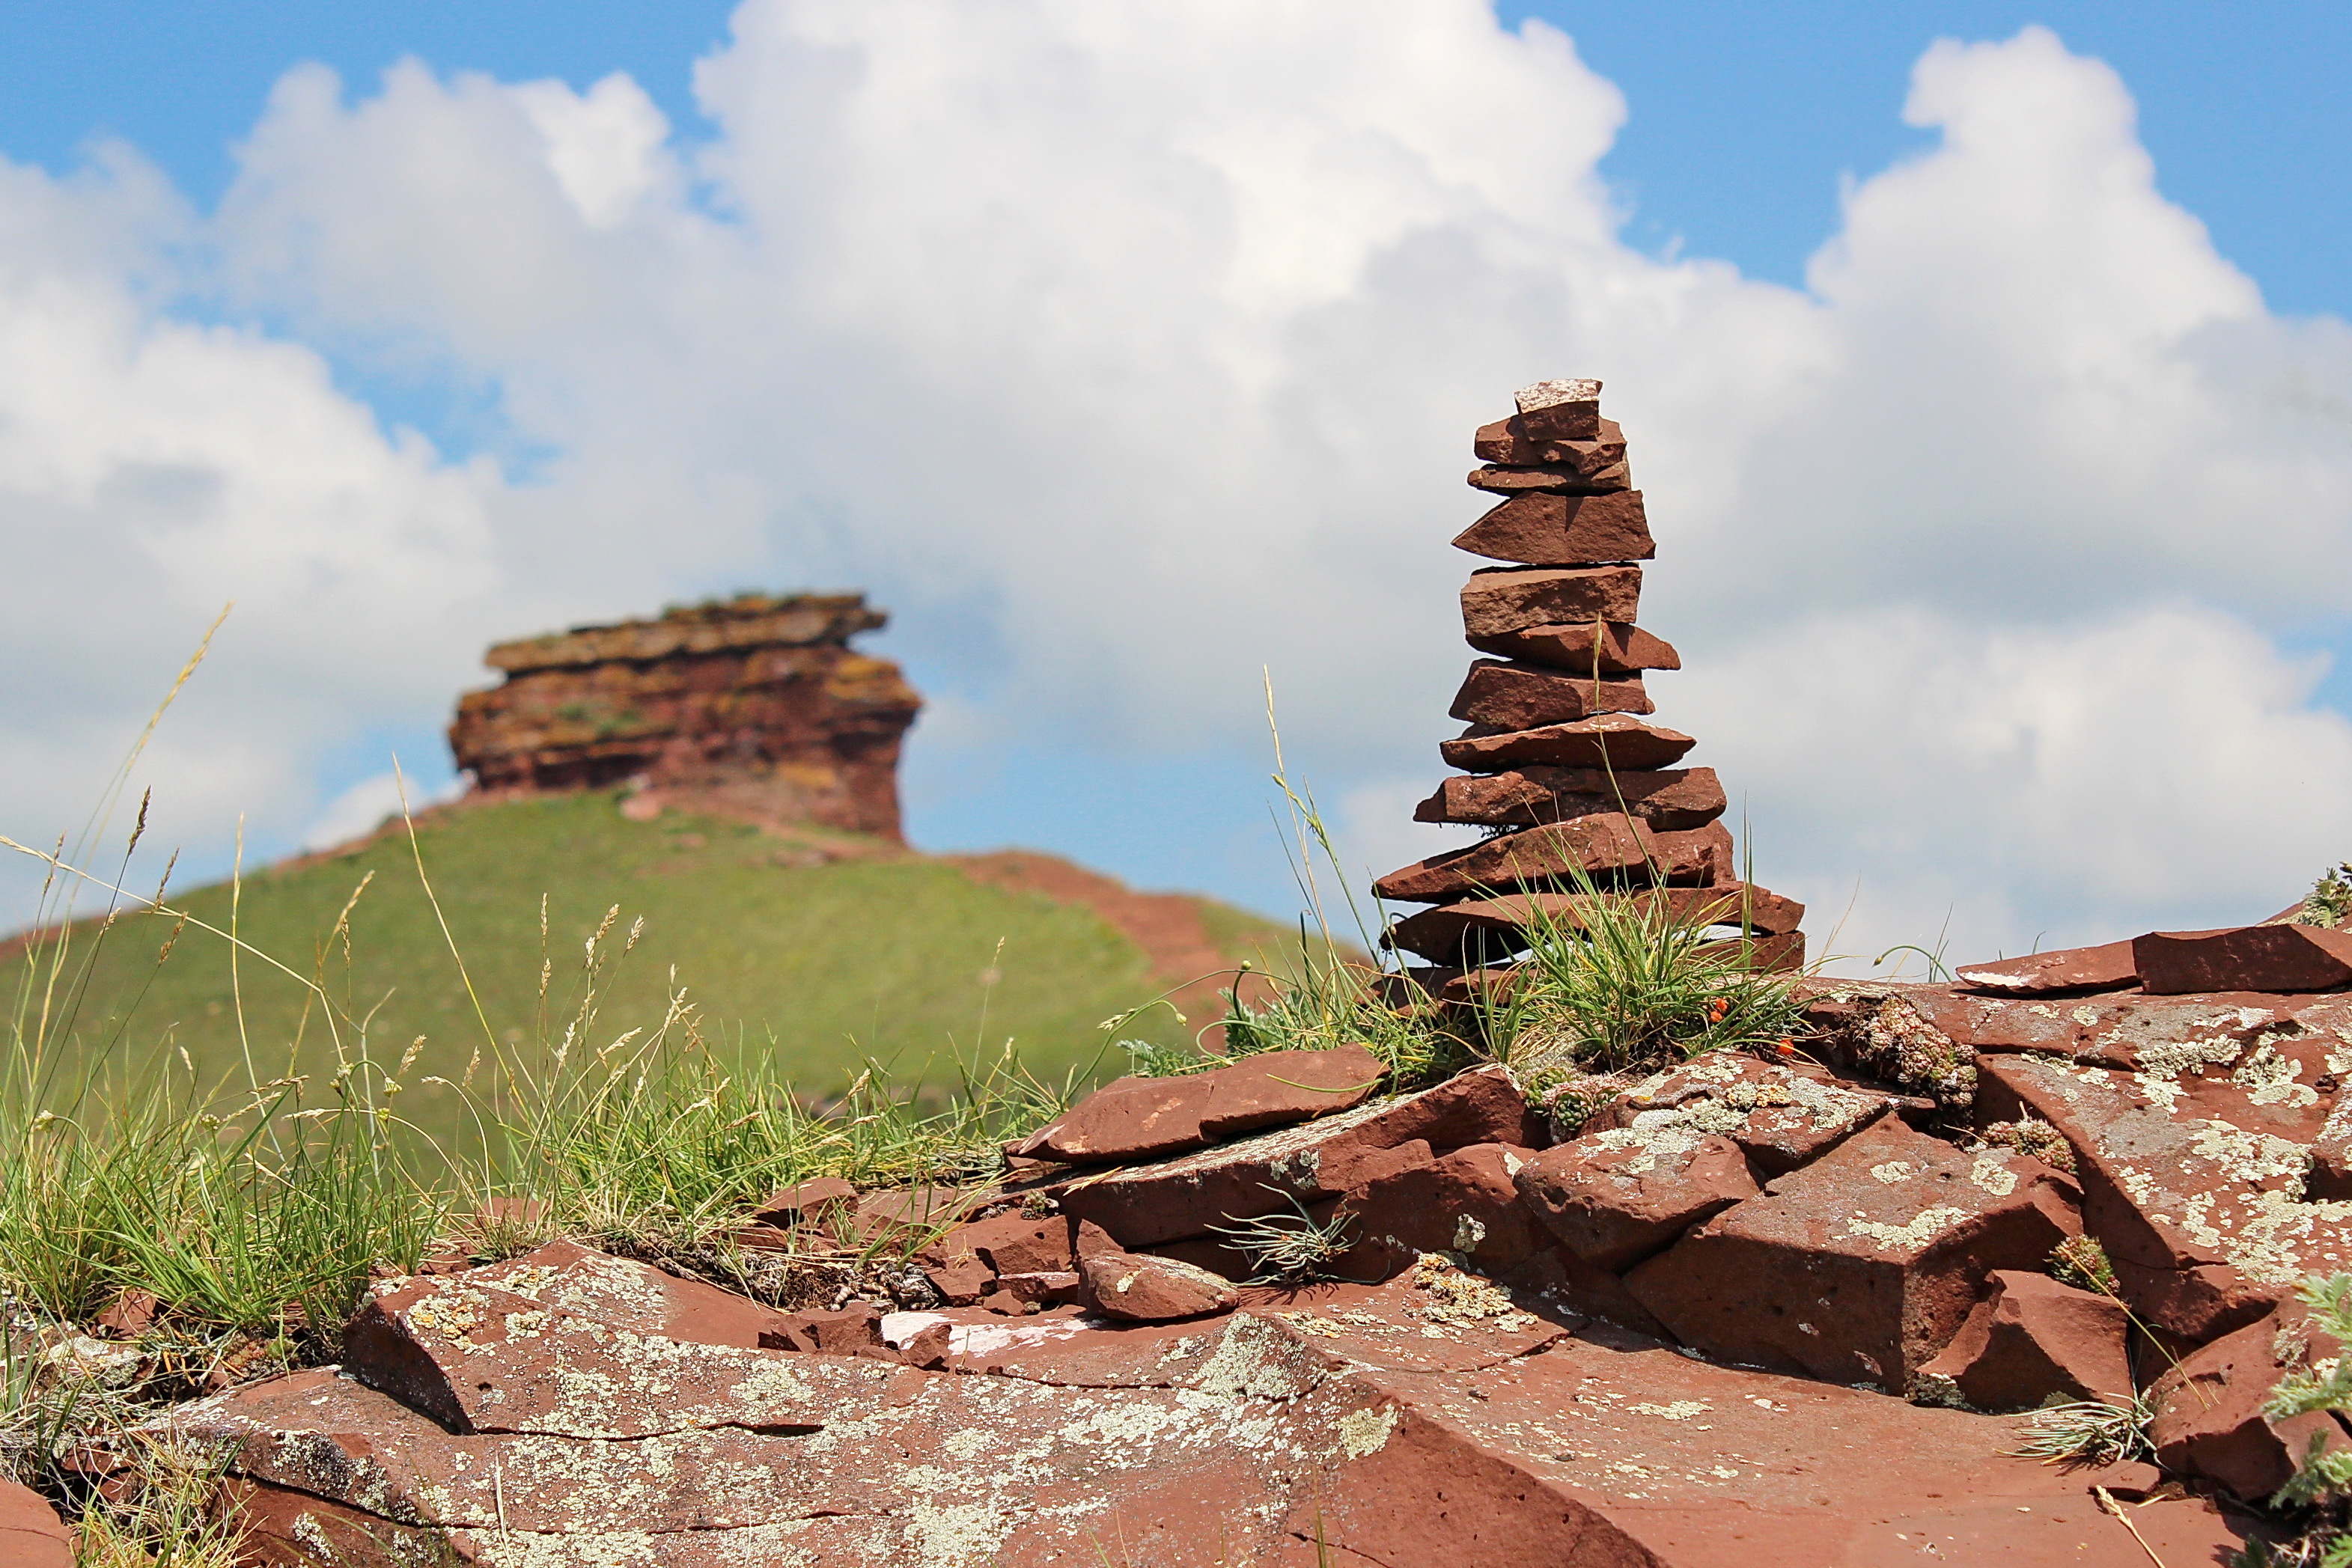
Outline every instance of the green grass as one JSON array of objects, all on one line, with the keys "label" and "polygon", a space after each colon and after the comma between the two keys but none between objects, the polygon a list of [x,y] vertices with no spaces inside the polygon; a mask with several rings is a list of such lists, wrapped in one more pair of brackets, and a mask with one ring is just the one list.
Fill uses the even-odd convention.
[{"label": "green grass", "polygon": [[[484,1036],[448,948],[461,952],[492,1033],[502,1046],[538,1037],[542,895],[554,980],[546,1008],[567,1015],[583,942],[618,904],[615,943],[642,918],[633,952],[600,982],[604,1014],[660,1019],[676,977],[698,1010],[701,1035],[721,1057],[761,1058],[805,1092],[836,1090],[870,1058],[889,1061],[902,1081],[963,1051],[1016,1041],[1028,1066],[1049,1074],[1094,1061],[1105,1042],[1095,1026],[1162,989],[1144,953],[1089,910],[977,884],[952,866],[911,855],[803,865],[804,847],[741,824],[677,816],[641,824],[622,818],[607,794],[489,805],[437,814],[418,824],[418,844],[450,929],[445,939],[402,833],[351,851],[247,875],[235,899],[226,884],[173,894],[172,904],[303,972],[319,974],[378,1058],[397,1058],[422,1034],[424,1068],[454,1078]],[[232,969],[226,944],[190,929],[157,967],[173,924],[163,915],[126,915],[106,934],[67,1033],[49,1043],[52,1061],[135,1070],[184,1050],[200,1082],[243,1078],[248,1050],[258,1079],[332,1073],[334,1056],[314,995],[247,955]],[[1281,927],[1203,902],[1213,936],[1238,960],[1283,945]],[[1138,1019],[1130,1031],[1165,1045],[1188,1044],[1192,1030],[1159,1009]],[[403,1108],[427,1128],[447,1129],[458,1107],[422,1094]],[[322,951],[341,909],[364,881],[344,942]]]}]

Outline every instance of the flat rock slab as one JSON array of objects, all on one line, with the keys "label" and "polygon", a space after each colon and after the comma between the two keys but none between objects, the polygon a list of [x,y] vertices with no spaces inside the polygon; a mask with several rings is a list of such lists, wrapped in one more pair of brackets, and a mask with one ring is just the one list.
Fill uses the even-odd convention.
[{"label": "flat rock slab", "polygon": [[803,1424],[853,1398],[871,1398],[890,1370],[880,1364],[678,1341],[637,1332],[491,1287],[462,1275],[382,1281],[346,1330],[346,1359],[354,1375],[455,1430],[597,1437],[643,1437],[699,1427],[779,1427]]},{"label": "flat rock slab", "polygon": [[1906,1395],[1916,1372],[1950,1343],[1996,1269],[2035,1270],[2061,1240],[2079,1230],[2072,1182],[2027,1156],[2008,1151],[1970,1152],[1883,1121],[1698,1228],[1625,1277],[1631,1293],[1685,1345],[1730,1359]]},{"label": "flat rock slab", "polygon": [[1474,455],[1493,465],[1563,466],[1591,481],[1625,463],[1626,450],[1622,428],[1613,421],[1598,419],[1596,435],[1588,439],[1569,440],[1528,432],[1513,418],[1481,425],[1474,436]]},{"label": "flat rock slab", "polygon": [[1606,712],[1649,714],[1655,709],[1639,677],[1587,678],[1534,664],[1494,660],[1475,660],[1448,710],[1451,717],[1503,730],[1520,730],[1577,721]]},{"label": "flat rock slab", "polygon": [[1386,1075],[1381,1062],[1360,1044],[1328,1050],[1266,1052],[1240,1059],[1234,1065],[1175,1077],[1130,1077],[1118,1080],[1084,1098],[1060,1117],[1007,1150],[1010,1154],[1070,1163],[1104,1164],[1159,1156],[1202,1147],[1225,1138],[1349,1109],[1368,1098]]},{"label": "flat rock slab", "polygon": [[1962,966],[1954,972],[1958,980],[1969,988],[2010,996],[2033,996],[2087,993],[2131,988],[2138,984],[2131,942],[2117,942],[2093,946],[2051,951],[1985,964]]},{"label": "flat rock slab", "polygon": [[1055,1197],[1064,1213],[1096,1224],[1129,1249],[1206,1235],[1213,1225],[1289,1211],[1292,1205],[1340,1197],[1366,1181],[1474,1144],[1505,1144],[1530,1146],[1548,1141],[1540,1122],[1501,1068],[1470,1071],[1418,1094],[1371,1102],[1329,1117],[1241,1139],[1172,1159],[1097,1174],[1044,1179],[1028,1188]]},{"label": "flat rock slab", "polygon": [[1415,821],[1514,826],[1557,822],[1610,811],[1622,811],[1657,831],[1685,830],[1703,826],[1722,816],[1728,803],[1714,768],[1609,773],[1598,768],[1558,768],[1538,765],[1492,775],[1446,779],[1415,810]]},{"label": "flat rock slab", "polygon": [[2310,1192],[2315,1146],[2329,1136],[2337,1094],[2321,1091],[2297,1054],[2314,1051],[2331,1061],[2345,1048],[2333,1037],[2260,1040],[2251,1050],[2229,1030],[2182,1040],[2168,1055],[2143,1041],[2135,1051],[2143,1070],[2130,1072],[2033,1054],[1982,1056],[1978,1115],[1988,1122],[2011,1118],[2021,1108],[2053,1124],[2074,1148],[2084,1188],[2085,1224],[2104,1245],[2128,1301],[2149,1323],[2194,1342],[2207,1341],[2263,1316],[2302,1277],[2352,1269],[2352,1198],[2319,1198]]},{"label": "flat rock slab", "polygon": [[1640,490],[1623,490],[1600,495],[1566,495],[1547,486],[1515,495],[1488,512],[1452,541],[1455,548],[1494,559],[1546,566],[1559,566],[1645,560],[1655,555]]},{"label": "flat rock slab", "polygon": [[1541,624],[1505,632],[1475,634],[1465,638],[1474,649],[1502,657],[1549,666],[1589,678],[1660,669],[1681,669],[1679,654],[1672,645],[1632,623],[1586,621]]},{"label": "flat rock slab", "polygon": [[[1488,960],[1517,953],[1531,945],[1528,933],[1548,925],[1569,932],[1584,928],[1596,897],[1579,894],[1513,894],[1439,905],[1396,921],[1386,936],[1386,945],[1443,963],[1456,963],[1465,955]],[[1736,924],[1744,920],[1759,934],[1793,933],[1803,918],[1804,905],[1763,888],[1734,882],[1701,888],[1647,889],[1601,897],[1644,914],[1663,907],[1673,921]]]},{"label": "flat rock slab", "polygon": [[2263,1408],[2284,1376],[2308,1372],[2320,1360],[2342,1355],[2344,1346],[2312,1326],[2301,1301],[2290,1301],[2263,1319],[2193,1352],[2160,1375],[2148,1391],[2157,1411],[2149,1428],[2159,1462],[2173,1471],[2214,1480],[2249,1501],[2264,1500],[2292,1478],[2316,1439],[2325,1450],[2347,1447],[2345,1425],[2335,1414],[2317,1410],[2272,1421]]},{"label": "flat rock slab", "polygon": [[1466,636],[1487,636],[1516,632],[1533,626],[1570,622],[1636,622],[1642,577],[1641,567],[1626,565],[1589,568],[1490,569],[1476,572],[1461,591],[1460,601]]},{"label": "flat rock slab", "polygon": [[[2069,1473],[2003,1455],[2018,1436],[2012,1420],[1916,1406],[1852,1389],[1706,1364],[1666,1350],[1622,1351],[1573,1338],[1488,1372],[1403,1375],[1359,1370],[1349,1381],[1366,1396],[1349,1457],[1289,1518],[1294,1541],[1328,1542],[1332,1562],[1499,1568],[1881,1568],[1892,1563],[2002,1564],[2006,1568],[2147,1568],[2147,1558],[2123,1526],[2099,1511],[2089,1488],[2099,1483],[2132,1499],[2156,1487],[2157,1471],[2137,1464]],[[2135,1508],[2132,1521],[2166,1563],[2212,1563],[2244,1545],[2241,1525],[2199,1499]],[[1313,1563],[1313,1547],[1286,1562]]]},{"label": "flat rock slab", "polygon": [[1695,737],[1625,715],[1601,715],[1592,718],[1529,730],[1489,733],[1476,727],[1464,736],[1440,744],[1441,756],[1447,765],[1477,773],[1535,764],[1625,771],[1670,768],[1696,745]]},{"label": "flat rock slab", "polygon": [[1726,1137],[1681,1128],[1650,1137],[1632,1129],[1583,1136],[1538,1155],[1516,1174],[1526,1205],[1570,1252],[1596,1269],[1617,1271],[1637,1263],[1675,1241],[1690,1227],[1758,1194],[1759,1186],[1740,1148]]},{"label": "flat rock slab", "polygon": [[1744,1052],[1717,1051],[1644,1079],[1595,1112],[1581,1132],[1624,1146],[1654,1147],[1711,1134],[1727,1137],[1743,1152],[1763,1180],[1782,1176],[1809,1164],[1893,1111],[1916,1103],[1906,1097],[1837,1079],[1819,1071],[1760,1061]]},{"label": "flat rock slab", "polygon": [[2143,989],[2153,995],[2232,990],[2301,992],[2340,990],[2352,986],[2352,934],[2326,927],[2278,924],[2200,932],[2156,932],[2134,939],[2131,944],[2133,968]]},{"label": "flat rock slab", "polygon": [[1375,894],[1388,901],[1426,903],[1446,902],[1486,892],[1564,889],[1580,876],[1595,880],[1706,886],[1731,880],[1734,843],[1719,821],[1685,831],[1655,831],[1622,813],[1610,813],[1512,832],[1400,868],[1374,883]]},{"label": "flat rock slab", "polygon": [[763,1333],[775,1332],[786,1315],[703,1281],[680,1278],[637,1260],[619,1258],[559,1239],[513,1260],[467,1270],[465,1277],[473,1282],[629,1331],[693,1343],[757,1348]]}]

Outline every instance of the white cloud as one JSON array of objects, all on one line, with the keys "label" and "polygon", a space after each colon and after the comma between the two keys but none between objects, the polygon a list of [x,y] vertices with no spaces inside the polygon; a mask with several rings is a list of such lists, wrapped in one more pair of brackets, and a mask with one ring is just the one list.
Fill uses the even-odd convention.
[{"label": "white cloud", "polygon": [[388,771],[355,781],[329,801],[302,833],[299,842],[305,851],[329,850],[367,835],[403,814],[404,808],[412,814],[456,798],[464,791],[462,780],[440,789],[424,788],[413,778],[404,780],[398,772]]},{"label": "white cloud", "polygon": [[[1664,709],[1748,797],[1763,877],[1827,903],[1862,875],[1849,951],[1953,929],[1970,951],[2273,906],[2345,844],[2336,814],[2274,800],[2275,779],[2341,777],[2343,724],[2307,706],[2311,676],[2254,628],[2343,613],[2352,514],[2352,331],[2337,319],[2284,320],[2157,188],[2123,83],[2044,32],[1925,54],[1905,113],[1941,144],[1854,187],[1802,293],[1627,249],[1597,167],[1625,105],[1542,24],[1506,32],[1476,0],[1302,4],[752,0],[696,78],[716,139],[682,147],[625,76],[578,92],[404,65],[357,99],[316,67],[279,83],[215,221],[174,214],[167,194],[17,182],[98,239],[47,241],[54,300],[16,307],[24,329],[52,332],[48,375],[95,379],[58,443],[0,456],[0,496],[58,490],[48,449],[97,442],[96,473],[133,468],[115,399],[199,481],[151,482],[58,545],[55,580],[110,575],[143,625],[259,582],[268,649],[221,681],[240,747],[276,726],[281,817],[312,757],[366,725],[436,720],[485,638],[745,581],[860,583],[898,612],[898,646],[957,674],[955,733],[1136,752],[1257,743],[1261,665],[1284,691],[1285,733],[1368,861],[1414,841],[1372,825],[1427,790],[1464,653],[1451,622],[1468,431],[1537,375],[1600,373],[1628,431],[1663,546],[1645,620],[1685,648],[1690,672],[1657,681]],[[117,235],[125,204],[198,235],[236,299],[355,364],[446,379],[491,401],[520,446],[551,453],[523,484],[380,434],[303,347],[178,323],[138,293],[155,249]],[[53,644],[121,683],[168,662],[60,615]],[[31,702],[18,724],[33,738],[62,733],[67,705]]]}]

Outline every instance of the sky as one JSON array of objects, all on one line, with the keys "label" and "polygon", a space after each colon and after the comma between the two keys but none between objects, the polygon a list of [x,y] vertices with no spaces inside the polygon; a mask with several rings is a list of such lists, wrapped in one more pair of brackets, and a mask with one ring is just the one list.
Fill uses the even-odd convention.
[{"label": "sky", "polygon": [[[1808,929],[1853,973],[1898,943],[1969,958],[2267,915],[2352,848],[2346,555],[2352,541],[2352,138],[2337,83],[2352,17],[2304,5],[1487,5],[1462,0],[1101,5],[1100,0],[687,0],[668,5],[0,5],[0,532],[14,591],[0,645],[0,832],[37,842],[78,826],[222,602],[237,604],[144,757],[157,848],[182,846],[184,878],[274,855],[364,828],[389,805],[392,755],[424,795],[453,784],[439,729],[487,642],[740,588],[863,587],[897,619],[873,640],[931,699],[904,768],[910,838],[927,850],[1026,844],[1285,915],[1297,905],[1272,813],[1269,681],[1290,778],[1314,789],[1354,883],[1452,841],[1412,823],[1466,656],[1452,622],[1470,432],[1540,376],[1601,375],[1660,539],[1643,619],[1685,654],[1654,695],[1726,779],[1758,879],[1814,905]],[[0,879],[0,925],[30,913],[30,879]]]}]

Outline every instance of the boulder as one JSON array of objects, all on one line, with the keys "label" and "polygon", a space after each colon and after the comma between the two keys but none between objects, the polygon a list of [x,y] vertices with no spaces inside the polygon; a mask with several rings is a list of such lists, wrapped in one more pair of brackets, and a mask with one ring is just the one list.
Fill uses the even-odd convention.
[{"label": "boulder", "polygon": [[[1513,894],[1439,905],[1396,921],[1385,937],[1386,945],[1443,963],[1457,960],[1465,951],[1494,956],[1517,952],[1529,946],[1524,933],[1548,925],[1568,930],[1581,929],[1594,895],[1577,894]],[[1644,913],[1662,906],[1676,921],[1738,922],[1744,917],[1753,930],[1771,936],[1792,930],[1801,922],[1804,906],[1765,889],[1733,883],[1700,888],[1653,888],[1600,896]]]},{"label": "boulder", "polygon": [[[2303,1277],[2352,1270],[2352,1200],[2319,1197],[2308,1189],[2314,1147],[2326,1134],[2337,1092],[2321,1089],[2289,1052],[2296,1042],[2272,1038],[2249,1048],[2231,1028],[2179,1035],[2168,1051],[2145,1040],[2134,1048],[2137,1071],[2086,1065],[2040,1053],[1980,1055],[1979,1124],[2015,1119],[2023,1111],[2051,1124],[2074,1148],[2084,1189],[2085,1224],[2103,1244],[2127,1303],[2150,1325],[2192,1343],[2210,1340],[2263,1317]],[[2324,1039],[2303,1047],[2326,1060],[2341,1046]]]},{"label": "boulder", "polygon": [[11,1479],[0,1476],[0,1560],[16,1568],[70,1568],[76,1559],[72,1535],[50,1504],[37,1493]]},{"label": "boulder", "polygon": [[1376,895],[1390,902],[1441,903],[1484,892],[1571,883],[1579,873],[1601,883],[1674,883],[1704,887],[1729,878],[1733,848],[1729,834],[1718,822],[1686,831],[1654,832],[1621,813],[1613,812],[1521,831],[1441,854],[1392,872],[1373,883]]},{"label": "boulder", "polygon": [[1484,569],[1475,573],[1460,592],[1465,632],[1468,636],[1487,636],[1565,622],[1636,621],[1642,577],[1640,566],[1618,565],[1589,568],[1552,569]]},{"label": "boulder", "polygon": [[1954,971],[1958,981],[1967,988],[2008,996],[2060,995],[2120,989],[2138,984],[2131,942],[2120,942],[2094,946],[2051,951],[1986,964],[1964,966]]},{"label": "boulder", "polygon": [[1207,1235],[1213,1225],[1291,1211],[1293,1199],[1307,1204],[1337,1197],[1380,1176],[1477,1143],[1535,1146],[1546,1142],[1542,1121],[1500,1067],[1466,1071],[1429,1091],[1372,1102],[1318,1120],[1255,1135],[1178,1157],[1102,1175],[1055,1180],[1035,1188],[1055,1195],[1065,1213],[1096,1224],[1129,1250]]},{"label": "boulder", "polygon": [[1532,763],[1627,772],[1671,768],[1697,743],[1693,737],[1627,715],[1605,714],[1580,721],[1524,731],[1491,733],[1476,726],[1456,739],[1440,743],[1441,757],[1450,766],[1472,771],[1493,771]]},{"label": "boulder", "polygon": [[1517,1186],[1528,1207],[1570,1253],[1595,1268],[1619,1272],[1670,1245],[1691,1226],[1757,1194],[1759,1189],[1738,1146],[1727,1138],[1678,1126],[1667,1134],[1646,1137],[1629,1129],[1585,1135],[1536,1155],[1517,1172]]},{"label": "boulder", "polygon": [[1151,1158],[1196,1148],[1229,1136],[1341,1111],[1364,1102],[1386,1074],[1383,1065],[1364,1046],[1352,1044],[1328,1050],[1266,1052],[1243,1058],[1231,1066],[1176,1077],[1121,1079],[1097,1091],[1008,1151],[1015,1155],[1084,1165]]},{"label": "boulder", "polygon": [[2325,1449],[2343,1448],[2348,1440],[2341,1418],[2326,1411],[2313,1411],[2279,1420],[2268,1418],[2263,1408],[2286,1373],[2308,1369],[2315,1360],[2342,1354],[2343,1346],[2313,1328],[2298,1301],[2291,1303],[2189,1354],[2157,1378],[2149,1392],[2158,1411],[2149,1429],[2158,1460],[2168,1471],[2212,1479],[2249,1502],[2263,1501],[2290,1478],[2304,1461],[2315,1438]]},{"label": "boulder", "polygon": [[1239,1300],[1231,1282],[1210,1270],[1170,1258],[1107,1251],[1085,1259],[1079,1270],[1084,1303],[1107,1317],[1150,1323],[1186,1319],[1230,1310]]},{"label": "boulder", "polygon": [[1588,621],[1537,625],[1505,632],[1472,635],[1465,639],[1476,650],[1509,659],[1552,667],[1585,676],[1620,674],[1653,669],[1680,669],[1679,654],[1672,645],[1636,626],[1620,622]]},{"label": "boulder", "polygon": [[1449,710],[1452,717],[1500,729],[1519,730],[1579,720],[1603,712],[1650,713],[1654,707],[1637,677],[1619,680],[1588,680],[1534,665],[1491,660],[1475,660]]},{"label": "boulder", "polygon": [[1727,802],[1713,768],[1608,773],[1597,768],[1561,768],[1537,765],[1493,775],[1447,778],[1415,810],[1415,821],[1516,826],[1555,822],[1620,810],[1654,830],[1675,831],[1699,828],[1722,816]]},{"label": "boulder", "polygon": [[1622,428],[1614,421],[1600,420],[1595,438],[1571,441],[1527,434],[1515,420],[1506,420],[1480,426],[1474,436],[1474,455],[1486,462],[1514,466],[1538,465],[1564,468],[1582,476],[1592,488],[1622,488],[1626,452]]},{"label": "boulder", "polygon": [[2132,940],[2132,966],[2143,988],[2151,995],[2242,990],[2279,993],[2337,990],[2352,986],[2352,934],[2326,927],[2283,924],[2198,932],[2154,932]]},{"label": "boulder", "polygon": [[1685,1344],[1732,1360],[1904,1395],[1916,1373],[1957,1334],[1994,1269],[2032,1270],[2079,1227],[2072,1182],[2027,1156],[2007,1151],[1968,1152],[1883,1120],[1804,1167],[1768,1183],[1763,1194],[1717,1215],[1625,1277],[1630,1291]]},{"label": "boulder", "polygon": [[1474,554],[1512,562],[1555,566],[1646,560],[1655,554],[1639,490],[1622,490],[1599,495],[1570,495],[1533,490],[1517,494],[1490,510],[1453,540],[1454,547]]},{"label": "boulder", "polygon": [[2032,1409],[2055,1400],[2085,1400],[2104,1397],[2127,1404],[2136,1389],[2126,1349],[2127,1316],[2120,1303],[2105,1294],[2076,1289],[2037,1272],[2000,1270],[1992,1272],[1993,1293],[1973,1309],[1948,1346],[1919,1370],[1922,1396],[1932,1398],[1947,1385],[1973,1408],[1998,1412]]}]

